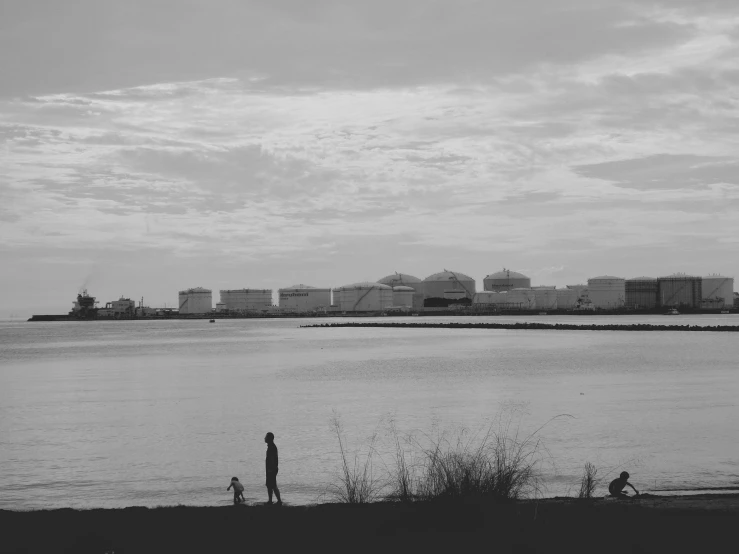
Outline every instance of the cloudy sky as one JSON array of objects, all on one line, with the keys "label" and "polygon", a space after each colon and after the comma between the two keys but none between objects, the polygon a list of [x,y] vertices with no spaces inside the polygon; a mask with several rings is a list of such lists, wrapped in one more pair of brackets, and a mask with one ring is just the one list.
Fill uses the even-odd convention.
[{"label": "cloudy sky", "polygon": [[363,0],[73,0],[0,0],[0,316],[66,312],[83,284],[102,302],[126,295],[154,306],[177,305],[177,289],[198,286],[213,288],[275,288],[301,283],[327,287],[376,278],[398,271],[423,277],[446,268],[481,278],[506,266],[530,275],[534,284],[566,285],[597,275],[739,274],[739,3],[735,0]]}]

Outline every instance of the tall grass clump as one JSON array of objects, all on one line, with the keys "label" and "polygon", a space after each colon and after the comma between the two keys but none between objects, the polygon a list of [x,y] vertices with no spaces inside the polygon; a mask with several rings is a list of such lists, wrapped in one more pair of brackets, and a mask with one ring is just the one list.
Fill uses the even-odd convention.
[{"label": "tall grass clump", "polygon": [[472,434],[466,429],[460,429],[454,433],[442,432],[433,437],[424,434],[423,440],[408,439],[415,447],[417,463],[409,465],[395,430],[396,462],[390,479],[392,491],[388,498],[421,501],[485,498],[501,501],[510,501],[535,495],[540,491],[539,467],[544,459],[546,451],[538,435],[543,426],[527,436],[521,436],[519,425],[514,428],[510,417],[505,424],[498,418],[498,425],[492,424],[483,432]]},{"label": "tall grass clump", "polygon": [[381,491],[385,485],[376,477],[373,464],[373,458],[376,452],[375,445],[377,438],[376,434],[371,437],[369,447],[364,462],[359,462],[359,455],[356,451],[353,456],[347,451],[343,428],[338,414],[334,411],[331,421],[331,427],[338,440],[341,463],[338,479],[338,484],[330,485],[328,489],[329,496],[336,502],[352,504],[361,504],[370,503],[379,499]]},{"label": "tall grass clump", "polygon": [[598,485],[599,481],[597,477],[597,469],[595,465],[589,462],[587,462],[584,467],[583,474],[581,478],[580,487],[577,498],[582,499],[591,499],[594,495],[595,490]]}]

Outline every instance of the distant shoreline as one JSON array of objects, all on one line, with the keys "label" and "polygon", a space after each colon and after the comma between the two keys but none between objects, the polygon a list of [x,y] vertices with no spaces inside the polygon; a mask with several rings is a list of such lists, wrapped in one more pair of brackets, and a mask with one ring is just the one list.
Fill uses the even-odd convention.
[{"label": "distant shoreline", "polygon": [[454,322],[442,323],[415,323],[382,322],[378,323],[370,322],[348,322],[344,323],[329,323],[299,326],[303,328],[343,328],[364,327],[387,328],[425,328],[474,329],[532,330],[580,330],[603,331],[669,331],[712,332],[739,332],[739,326],[714,326],[680,325],[630,324],[585,324],[581,325],[557,323],[553,324],[530,322],[504,323],[458,323]]}]

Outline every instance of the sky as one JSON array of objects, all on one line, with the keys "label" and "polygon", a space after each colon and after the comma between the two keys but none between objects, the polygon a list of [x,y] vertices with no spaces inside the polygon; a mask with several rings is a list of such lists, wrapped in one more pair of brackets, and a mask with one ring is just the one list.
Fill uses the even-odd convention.
[{"label": "sky", "polygon": [[481,280],[504,267],[527,274],[535,285],[567,286],[597,275],[657,277],[677,272],[739,276],[739,7],[737,0],[371,0],[74,0],[0,0],[0,317],[67,312],[82,287],[104,304],[123,295],[156,307],[177,305],[177,290],[199,286],[218,289],[277,288],[298,284],[333,286],[377,279],[397,271],[422,278],[448,268]]}]

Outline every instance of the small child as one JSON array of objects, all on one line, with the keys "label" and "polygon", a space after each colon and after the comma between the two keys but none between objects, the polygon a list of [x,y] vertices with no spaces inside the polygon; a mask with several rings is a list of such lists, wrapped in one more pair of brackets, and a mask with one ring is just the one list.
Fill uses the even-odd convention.
[{"label": "small child", "polygon": [[613,497],[622,498],[630,498],[623,490],[625,487],[627,485],[632,488],[637,496],[639,493],[628,481],[630,476],[628,472],[625,471],[621,473],[619,478],[613,480],[609,485],[609,492]]},{"label": "small child", "polygon": [[226,491],[230,490],[233,486],[234,501],[233,499],[235,505],[241,502],[245,502],[245,499],[243,495],[244,487],[239,481],[237,477],[232,477],[231,482]]}]

